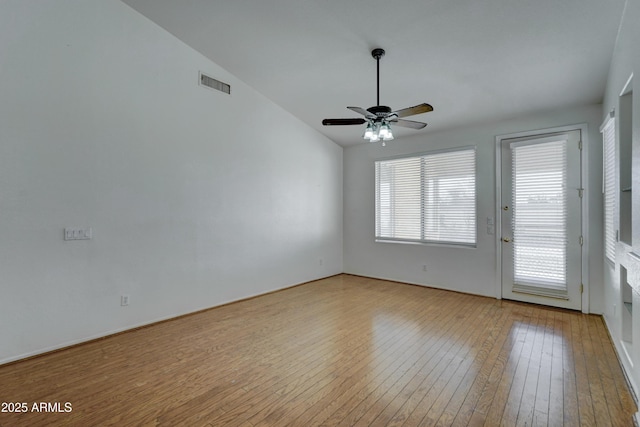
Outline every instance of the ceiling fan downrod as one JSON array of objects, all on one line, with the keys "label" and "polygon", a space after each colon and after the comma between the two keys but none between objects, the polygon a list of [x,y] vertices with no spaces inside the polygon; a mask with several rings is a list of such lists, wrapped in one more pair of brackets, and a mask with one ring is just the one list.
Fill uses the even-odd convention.
[{"label": "ceiling fan downrod", "polygon": [[382,58],[385,54],[385,53],[384,49],[378,48],[372,50],[371,54],[372,54],[373,58],[375,58],[377,63],[377,95],[376,106],[380,106],[380,58]]}]

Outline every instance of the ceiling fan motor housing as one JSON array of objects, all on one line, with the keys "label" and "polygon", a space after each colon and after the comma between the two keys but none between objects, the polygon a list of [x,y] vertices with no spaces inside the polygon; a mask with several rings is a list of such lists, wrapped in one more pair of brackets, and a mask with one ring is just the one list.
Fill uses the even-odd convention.
[{"label": "ceiling fan motor housing", "polygon": [[369,112],[375,115],[379,118],[383,118],[389,115],[392,111],[390,107],[386,106],[382,106],[378,105],[379,106],[374,106],[367,109]]}]

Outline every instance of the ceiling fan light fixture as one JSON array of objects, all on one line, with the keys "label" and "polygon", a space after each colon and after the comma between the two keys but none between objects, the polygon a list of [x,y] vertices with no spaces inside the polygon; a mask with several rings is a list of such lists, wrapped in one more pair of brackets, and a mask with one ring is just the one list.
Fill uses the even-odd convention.
[{"label": "ceiling fan light fixture", "polygon": [[388,123],[383,121],[382,123],[369,122],[365,131],[363,138],[371,142],[385,141],[389,141],[394,139],[391,129]]},{"label": "ceiling fan light fixture", "polygon": [[380,128],[378,133],[379,137],[385,141],[391,140],[393,139],[393,135],[390,127],[387,123],[383,122]]},{"label": "ceiling fan light fixture", "polygon": [[380,141],[381,138],[380,138],[378,126],[374,126],[374,128],[372,134],[369,139],[369,142],[376,142]]},{"label": "ceiling fan light fixture", "polygon": [[371,139],[374,133],[374,127],[371,122],[369,122],[363,135],[363,138],[369,140]]}]

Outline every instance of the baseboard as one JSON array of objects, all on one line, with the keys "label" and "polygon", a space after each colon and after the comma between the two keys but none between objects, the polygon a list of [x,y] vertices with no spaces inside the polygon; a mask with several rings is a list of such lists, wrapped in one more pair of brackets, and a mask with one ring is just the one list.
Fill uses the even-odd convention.
[{"label": "baseboard", "polygon": [[418,286],[435,289],[449,291],[464,294],[490,298],[495,299],[495,295],[489,295],[477,293],[470,292],[466,290],[455,289],[446,287],[429,284],[414,282],[392,278],[352,273],[345,272],[341,274],[359,277],[381,280],[414,286]]},{"label": "baseboard", "polygon": [[[635,404],[638,406],[638,389],[632,376],[628,370],[629,368],[625,359],[621,355],[624,351],[624,349],[619,348],[619,340],[615,340],[612,335],[610,327],[605,316],[601,315],[607,333],[619,363]],[[640,427],[640,412],[636,412],[633,417],[633,422],[636,427]]]},{"label": "baseboard", "polygon": [[105,331],[97,334],[66,342],[53,346],[40,349],[34,351],[3,359],[0,359],[0,366],[11,364],[43,356],[93,342],[105,339],[114,336],[143,328],[150,327],[165,322],[174,320],[232,304],[238,303],[271,294],[283,291],[314,282],[343,274],[344,273],[338,273],[327,276],[286,286],[261,293],[251,295],[211,306],[203,307],[186,313],[170,315],[155,319],[147,322],[131,325],[118,329]]}]

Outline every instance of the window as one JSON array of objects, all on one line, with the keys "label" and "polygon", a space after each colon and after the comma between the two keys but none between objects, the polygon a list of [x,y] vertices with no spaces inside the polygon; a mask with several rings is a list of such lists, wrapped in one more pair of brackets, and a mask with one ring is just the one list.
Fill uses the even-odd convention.
[{"label": "window", "polygon": [[614,225],[616,187],[615,138],[615,119],[611,116],[605,123],[601,129],[603,136],[603,182],[604,204],[604,237],[605,255],[611,262],[615,262],[615,243],[616,239]]},{"label": "window", "polygon": [[428,153],[422,155],[375,162],[376,241],[399,241],[455,244],[475,247],[476,243],[476,151],[474,147],[451,151]]}]

